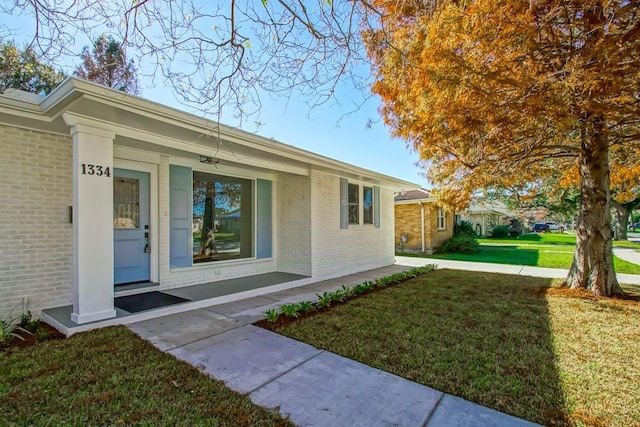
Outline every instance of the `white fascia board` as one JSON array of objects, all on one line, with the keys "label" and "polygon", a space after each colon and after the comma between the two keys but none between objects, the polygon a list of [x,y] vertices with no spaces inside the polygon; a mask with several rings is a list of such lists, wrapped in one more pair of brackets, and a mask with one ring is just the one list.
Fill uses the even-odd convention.
[{"label": "white fascia board", "polygon": [[116,108],[138,114],[176,126],[204,134],[220,133],[220,137],[229,141],[261,151],[277,155],[296,162],[333,170],[337,174],[346,173],[374,179],[379,181],[381,186],[393,189],[421,188],[419,184],[402,180],[396,178],[294,147],[272,139],[253,134],[170,107],[133,95],[128,94],[74,77],[70,77],[48,95],[42,105],[47,110],[74,91],[78,91],[85,97]]},{"label": "white fascia board", "polygon": [[395,206],[396,205],[414,204],[423,203],[435,203],[437,199],[433,198],[422,198],[422,199],[402,200],[398,201],[394,201]]},{"label": "white fascia board", "polygon": [[[67,112],[62,115],[68,125],[75,125],[97,127],[113,132],[118,135],[162,146],[180,150],[191,153],[206,155],[206,150],[211,150],[211,148],[198,145],[171,138],[140,129],[136,129],[119,124],[115,124],[90,117],[84,116],[74,113]],[[234,155],[222,151],[216,154],[216,158],[225,161],[236,163],[242,163],[264,169],[290,173],[299,175],[308,176],[309,172],[308,168],[295,166],[290,165],[267,160],[263,160],[255,157]]]}]

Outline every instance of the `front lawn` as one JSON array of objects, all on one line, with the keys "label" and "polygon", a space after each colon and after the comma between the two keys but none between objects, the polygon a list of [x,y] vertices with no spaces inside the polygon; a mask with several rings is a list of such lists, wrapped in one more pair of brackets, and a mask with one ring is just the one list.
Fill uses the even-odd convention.
[{"label": "front lawn", "polygon": [[297,321],[278,329],[279,333],[457,396],[536,422],[549,425],[640,425],[640,396],[638,392],[640,373],[640,307],[637,302],[573,297],[567,290],[551,287],[551,279],[449,270],[438,270],[395,286],[357,298],[323,313]]},{"label": "front lawn", "polygon": [[[576,237],[574,233],[546,233],[542,234],[532,233],[527,233],[516,237],[494,238],[479,238],[477,239],[480,244],[504,244],[527,245],[556,245],[565,246],[573,248],[576,242]],[[640,244],[625,240],[614,241],[612,246],[617,247],[625,247],[640,250]]]},{"label": "front lawn", "polygon": [[[421,257],[452,260],[518,265],[535,266],[540,267],[569,269],[573,258],[573,247],[563,246],[547,246],[525,245],[503,246],[481,245],[479,253],[471,254],[463,254],[453,253],[426,255],[420,255]],[[640,274],[640,266],[620,259],[614,256],[613,260],[616,273],[636,274]],[[404,256],[416,256],[409,254],[401,254]]]},{"label": "front lawn", "polygon": [[477,239],[479,243],[486,243],[533,244],[558,245],[567,245],[574,246],[576,241],[575,233],[546,233],[542,234],[532,233],[527,233],[516,237],[492,238],[479,238]]},{"label": "front lawn", "polygon": [[0,352],[0,425],[147,425],[276,426],[291,425],[277,414],[252,404],[249,398],[233,391],[187,364],[163,353],[125,327],[111,327],[76,335],[66,340],[48,342],[6,353]]}]

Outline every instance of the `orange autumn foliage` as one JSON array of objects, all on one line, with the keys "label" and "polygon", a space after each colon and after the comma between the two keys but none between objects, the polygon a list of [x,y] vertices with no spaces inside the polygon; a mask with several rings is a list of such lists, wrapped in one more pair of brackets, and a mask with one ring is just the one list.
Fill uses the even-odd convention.
[{"label": "orange autumn foliage", "polygon": [[[575,159],[581,154],[581,139],[585,118],[597,116],[603,120],[610,147],[620,147],[621,151],[638,151],[640,106],[640,18],[635,1],[528,1],[502,0],[425,2],[421,8],[410,2],[379,0],[372,3],[382,12],[379,29],[364,34],[377,78],[371,89],[383,99],[382,115],[395,136],[402,138],[430,165],[427,176],[440,188],[435,193],[449,205],[463,206],[476,189],[497,186],[511,186],[536,181],[552,171],[565,170],[565,184],[579,182]],[[613,162],[612,185],[638,175],[637,166]]]}]

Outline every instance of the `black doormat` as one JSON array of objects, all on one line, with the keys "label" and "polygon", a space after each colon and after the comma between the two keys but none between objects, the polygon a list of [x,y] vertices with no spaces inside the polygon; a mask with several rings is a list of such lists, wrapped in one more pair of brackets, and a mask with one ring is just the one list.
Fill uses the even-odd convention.
[{"label": "black doormat", "polygon": [[118,297],[114,299],[114,306],[131,313],[134,313],[157,308],[189,301],[190,300],[164,293],[163,292],[153,291],[134,295]]}]

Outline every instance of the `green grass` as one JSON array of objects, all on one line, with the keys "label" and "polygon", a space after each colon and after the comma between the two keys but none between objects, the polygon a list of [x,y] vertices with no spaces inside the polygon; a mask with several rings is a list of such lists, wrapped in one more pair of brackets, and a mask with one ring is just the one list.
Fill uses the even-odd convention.
[{"label": "green grass", "polygon": [[576,299],[546,294],[546,288],[552,284],[550,279],[448,270],[438,270],[396,286],[358,298],[324,313],[292,323],[278,330],[282,334],[454,395],[536,422],[549,425],[640,425],[640,396],[637,392],[640,375],[640,309],[637,303],[627,305],[609,300]]},{"label": "green grass", "polygon": [[[481,245],[479,253],[473,254],[458,254],[454,253],[425,255],[419,255],[427,258],[479,262],[543,267],[550,268],[558,268],[569,269],[573,258],[573,247],[563,246],[537,246],[533,245],[501,246]],[[614,256],[613,260],[616,273],[633,274],[640,274],[640,266],[618,258]]]},{"label": "green grass", "polygon": [[[575,244],[575,235],[564,233],[551,233],[539,234],[531,233],[515,238],[508,237],[499,239],[487,238],[481,238],[477,239],[480,244],[480,252],[475,254],[456,254],[452,253],[428,255],[428,258],[467,261],[543,267],[569,269],[572,263]],[[617,273],[630,274],[640,274],[640,266],[618,258],[614,256],[614,267]],[[614,246],[640,249],[640,245],[629,241],[614,241]]]},{"label": "green grass", "polygon": [[151,425],[266,426],[291,425],[277,414],[252,404],[248,397],[232,391],[221,383],[210,378],[193,367],[161,352],[125,327],[112,327],[75,335],[68,340],[52,341],[8,353],[0,353],[0,425]]},{"label": "green grass", "polygon": [[569,245],[575,245],[576,239],[575,234],[561,233],[546,233],[542,234],[532,233],[527,233],[517,237],[493,238],[479,238],[478,243],[507,243],[511,244],[515,243],[522,244]]},{"label": "green grass", "polygon": [[[523,245],[566,245],[571,247],[575,246],[576,240],[575,234],[571,233],[547,233],[543,234],[529,233],[517,237],[495,238],[479,238],[477,239],[480,244],[516,244],[520,246]],[[613,247],[625,247],[640,250],[640,244],[628,241],[624,241],[613,241]]]}]

